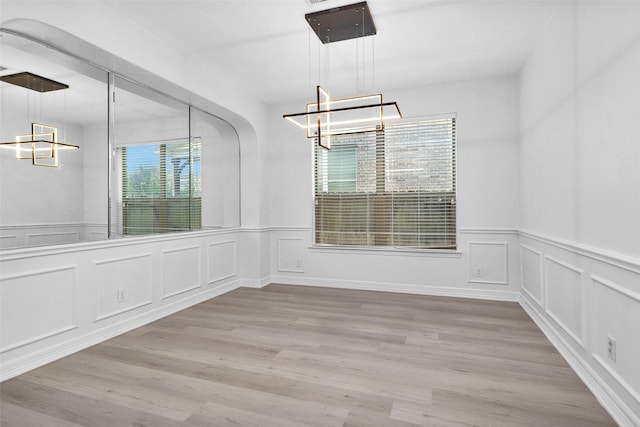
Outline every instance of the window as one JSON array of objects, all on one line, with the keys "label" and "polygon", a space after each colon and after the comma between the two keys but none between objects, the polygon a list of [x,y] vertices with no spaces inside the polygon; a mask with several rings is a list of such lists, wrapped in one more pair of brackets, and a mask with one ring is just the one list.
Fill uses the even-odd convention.
[{"label": "window", "polygon": [[334,137],[331,151],[316,146],[315,167],[315,243],[322,245],[345,245],[414,248],[456,249],[456,117],[449,117],[401,124],[386,125],[383,130],[372,133],[341,135]]},{"label": "window", "polygon": [[200,142],[195,138],[191,143],[187,141],[167,141],[126,146],[118,148],[122,188],[122,235],[135,235],[201,229],[200,149]]}]

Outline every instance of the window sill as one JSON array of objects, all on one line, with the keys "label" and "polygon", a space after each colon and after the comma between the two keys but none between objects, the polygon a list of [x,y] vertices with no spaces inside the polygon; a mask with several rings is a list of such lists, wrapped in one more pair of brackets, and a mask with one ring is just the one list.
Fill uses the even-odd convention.
[{"label": "window sill", "polygon": [[430,249],[415,249],[395,247],[373,247],[351,246],[327,245],[313,245],[309,247],[309,251],[316,252],[346,254],[382,255],[389,256],[407,256],[430,257],[455,258],[461,257],[462,253],[460,250]]}]

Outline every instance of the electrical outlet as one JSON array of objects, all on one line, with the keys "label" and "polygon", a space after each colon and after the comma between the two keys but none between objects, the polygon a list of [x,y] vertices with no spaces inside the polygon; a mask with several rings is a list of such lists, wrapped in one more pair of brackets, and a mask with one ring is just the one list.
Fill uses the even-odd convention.
[{"label": "electrical outlet", "polygon": [[484,273],[484,271],[483,267],[479,266],[478,265],[475,269],[475,277],[483,277]]},{"label": "electrical outlet", "polygon": [[614,363],[616,360],[616,340],[610,336],[608,336],[608,344],[607,351],[609,359],[611,359]]},{"label": "electrical outlet", "polygon": [[122,289],[117,289],[117,302],[125,302],[126,300],[126,290]]},{"label": "electrical outlet", "polygon": [[300,268],[303,266],[302,259],[298,259],[297,262],[297,267]]}]

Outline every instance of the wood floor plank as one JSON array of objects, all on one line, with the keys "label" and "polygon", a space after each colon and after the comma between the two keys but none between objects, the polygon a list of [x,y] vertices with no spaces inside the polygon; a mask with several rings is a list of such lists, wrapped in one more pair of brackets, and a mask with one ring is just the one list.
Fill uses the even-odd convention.
[{"label": "wood floor plank", "polygon": [[339,387],[339,384],[333,385],[324,385],[317,382],[307,382],[282,376],[272,370],[262,373],[246,370],[241,367],[233,368],[214,364],[202,363],[164,356],[160,357],[153,353],[119,348],[105,343],[88,350],[93,358],[119,361],[134,366],[156,369],[197,378],[213,382],[277,394],[283,396],[305,400],[311,402],[320,401],[328,405],[352,410],[361,413],[375,413],[385,417],[390,411],[392,400],[370,393],[363,393]]},{"label": "wood floor plank", "polygon": [[[43,414],[78,425],[96,427],[105,427],[137,425],[160,426],[177,426],[177,422],[152,414],[118,405],[110,399],[95,399],[81,394],[68,392],[57,387],[51,387],[21,378],[16,378],[2,383],[1,394],[2,411],[1,415],[2,425],[9,427],[15,426],[20,427],[39,419]],[[8,420],[15,419],[17,415],[13,410],[15,406],[20,406],[23,410],[17,424],[11,424]],[[6,402],[14,404],[5,406]]]},{"label": "wood floor plank", "polygon": [[569,426],[591,427],[616,425],[597,401],[517,303],[274,284],[261,289],[240,288],[0,384],[0,418],[3,427],[26,426],[278,426],[498,427]]},{"label": "wood floor plank", "polygon": [[[116,381],[124,385],[123,389],[136,396],[142,394],[139,389],[147,389],[149,400],[159,407],[159,412],[170,411],[160,414],[167,418],[176,419],[175,410],[179,420],[184,421],[209,402],[216,402],[231,408],[250,410],[257,413],[269,415],[277,418],[281,412],[285,412],[286,419],[318,426],[329,425],[341,425],[348,412],[345,408],[309,400],[286,396],[274,392],[227,384],[219,381],[212,382],[204,378],[172,373],[165,369],[152,369],[135,366],[119,361],[105,360],[78,354],[60,361],[64,368],[74,370],[77,374],[86,375],[95,372],[104,380]],[[187,417],[182,417],[184,410],[191,409]],[[141,402],[141,407],[147,402]]]},{"label": "wood floor plank", "polygon": [[119,406],[155,414],[171,420],[184,421],[196,410],[205,402],[187,399],[177,394],[163,393],[154,388],[133,382],[131,378],[126,376],[125,371],[116,372],[107,370],[105,366],[87,368],[85,364],[78,362],[77,358],[66,358],[57,364],[55,369],[39,370],[25,374],[25,378],[32,382],[49,386],[58,390],[79,394],[100,401],[109,401]]},{"label": "wood floor plank", "polygon": [[53,427],[81,427],[81,424],[68,421],[43,413],[38,412],[24,406],[5,401],[0,402],[0,420],[2,426],[19,425],[22,427],[40,427],[44,426]]},{"label": "wood floor plank", "polygon": [[[299,421],[294,421],[279,417],[270,416],[265,414],[254,412],[219,404],[211,402],[207,402],[199,411],[189,418],[185,424],[189,426],[206,427],[217,426],[215,427],[222,427],[253,426],[260,427],[309,427],[314,425]],[[343,425],[343,422],[337,421],[340,423],[335,425]]]}]

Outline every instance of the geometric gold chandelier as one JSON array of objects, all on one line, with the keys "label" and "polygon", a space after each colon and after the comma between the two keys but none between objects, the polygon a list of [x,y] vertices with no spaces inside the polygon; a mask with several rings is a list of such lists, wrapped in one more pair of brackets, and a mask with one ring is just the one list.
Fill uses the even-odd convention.
[{"label": "geometric gold chandelier", "polygon": [[[282,115],[285,119],[306,131],[307,138],[315,138],[321,147],[330,149],[332,137],[338,135],[379,131],[383,129],[385,120],[403,118],[396,102],[383,102],[382,94],[362,95],[343,98],[332,98],[327,90],[318,85],[316,89],[316,99],[306,104],[305,111],[298,113]],[[305,19],[322,44],[327,44],[352,39],[356,39],[375,35],[377,31],[367,3],[366,1],[306,14]]]},{"label": "geometric gold chandelier", "polygon": [[364,95],[332,99],[327,91],[320,86],[317,86],[316,101],[307,103],[305,112],[282,115],[286,119],[306,131],[307,138],[317,138],[318,143],[322,148],[331,149],[331,136],[357,133],[374,132],[383,129],[385,120],[403,118],[396,102],[383,102],[382,94]]},{"label": "geometric gold chandelier", "polygon": [[[31,159],[33,165],[37,166],[54,167],[59,167],[60,150],[79,149],[78,145],[63,143],[58,140],[58,127],[32,122],[30,134],[21,134],[16,136],[14,141],[0,143],[0,148],[9,149],[14,151],[16,159]],[[70,86],[27,72],[22,72],[16,74],[0,76],[0,80],[9,83],[42,93],[63,89],[67,89]]]}]

